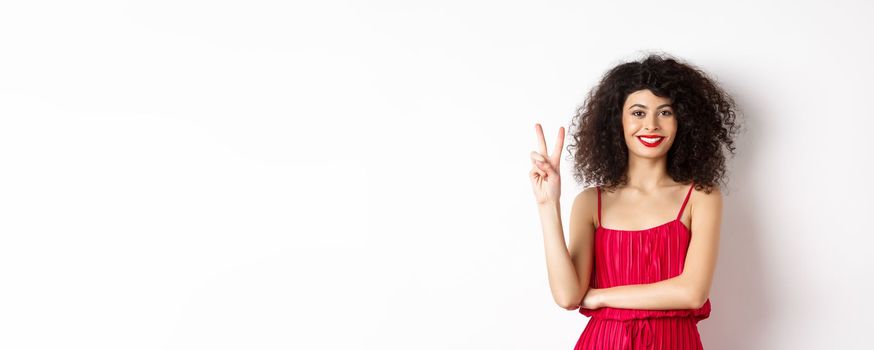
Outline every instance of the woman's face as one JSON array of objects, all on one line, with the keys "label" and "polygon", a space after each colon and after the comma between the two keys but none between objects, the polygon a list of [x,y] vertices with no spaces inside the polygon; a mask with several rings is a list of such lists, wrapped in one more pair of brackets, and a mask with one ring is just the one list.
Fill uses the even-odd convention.
[{"label": "woman's face", "polygon": [[[677,123],[670,99],[656,96],[647,89],[643,89],[632,93],[627,97],[622,110],[622,122],[626,144],[630,153],[643,158],[657,158],[666,156],[673,142],[677,129]],[[643,137],[653,134],[653,138]]]}]

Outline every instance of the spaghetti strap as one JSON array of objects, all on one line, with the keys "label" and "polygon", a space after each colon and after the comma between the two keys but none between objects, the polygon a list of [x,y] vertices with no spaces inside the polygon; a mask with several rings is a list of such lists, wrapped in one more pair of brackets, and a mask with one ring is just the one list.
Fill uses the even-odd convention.
[{"label": "spaghetti strap", "polygon": [[597,196],[598,202],[597,200],[598,208],[598,227],[601,227],[601,195],[600,186],[598,186],[596,187],[597,191]]},{"label": "spaghetti strap", "polygon": [[684,209],[689,199],[691,194],[694,187],[694,182],[692,182],[692,183],[687,194],[678,214],[676,220],[680,220],[684,211]]}]

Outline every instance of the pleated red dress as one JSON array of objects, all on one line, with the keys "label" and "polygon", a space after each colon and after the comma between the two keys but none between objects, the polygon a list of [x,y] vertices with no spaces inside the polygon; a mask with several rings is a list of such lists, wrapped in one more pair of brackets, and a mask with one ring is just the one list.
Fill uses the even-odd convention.
[{"label": "pleated red dress", "polygon": [[[616,230],[601,227],[601,193],[598,187],[598,227],[595,232],[594,245],[594,263],[590,286],[594,288],[606,288],[624,285],[653,283],[679,275],[682,271],[691,235],[690,231],[680,219],[694,187],[693,182],[675,220],[644,230]],[[578,312],[591,318],[576,343],[574,350],[627,349],[704,349],[697,328],[698,321],[710,317],[711,305],[709,297],[699,309],[652,310],[603,307],[596,309],[580,308]]]}]

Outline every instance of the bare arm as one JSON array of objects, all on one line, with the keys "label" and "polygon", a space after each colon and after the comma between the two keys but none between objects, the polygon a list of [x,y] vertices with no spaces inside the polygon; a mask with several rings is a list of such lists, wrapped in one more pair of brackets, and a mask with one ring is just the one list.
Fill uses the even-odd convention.
[{"label": "bare arm", "polygon": [[578,195],[573,206],[571,215],[570,252],[565,242],[560,207],[560,160],[564,136],[564,127],[560,128],[553,155],[548,154],[542,128],[539,123],[535,125],[538,142],[539,152],[531,152],[532,169],[529,173],[541,221],[543,234],[549,284],[555,303],[568,310],[578,309],[589,284],[589,276],[591,268],[593,219],[590,202],[592,197],[591,188]]},{"label": "bare arm", "polygon": [[566,245],[559,214],[559,204],[540,206],[540,213],[543,230],[548,275],[550,288],[555,302],[560,306],[568,310],[574,310],[578,308],[589,287],[592,267],[592,257],[594,224],[591,213],[592,189],[590,188],[579,194],[573,203],[570,222],[570,249]]},{"label": "bare arm", "polygon": [[703,306],[709,296],[711,286],[717,260],[722,208],[722,195],[717,187],[709,194],[696,191],[697,200],[694,206],[690,208],[692,217],[692,234],[682,273],[676,277],[649,284],[626,285],[592,290],[586,296],[586,302],[596,307],[607,307],[660,310],[671,309],[694,309]]},{"label": "bare arm", "polygon": [[563,308],[569,309],[573,306],[574,300],[578,300],[579,294],[578,288],[579,283],[575,268],[572,263],[565,241],[560,216],[560,205],[556,203],[546,203],[538,207],[542,224],[544,244],[549,285],[554,301]]}]

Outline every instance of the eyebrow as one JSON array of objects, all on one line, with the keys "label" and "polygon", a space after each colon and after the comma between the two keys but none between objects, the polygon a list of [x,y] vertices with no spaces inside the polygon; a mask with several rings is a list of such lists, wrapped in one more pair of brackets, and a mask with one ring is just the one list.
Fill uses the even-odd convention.
[{"label": "eyebrow", "polygon": [[[646,108],[646,106],[641,104],[634,104],[628,108],[630,109],[637,106],[638,107]],[[657,109],[659,109],[667,106],[668,107],[672,107],[671,104],[667,103],[669,104],[663,104],[657,107]]]}]

